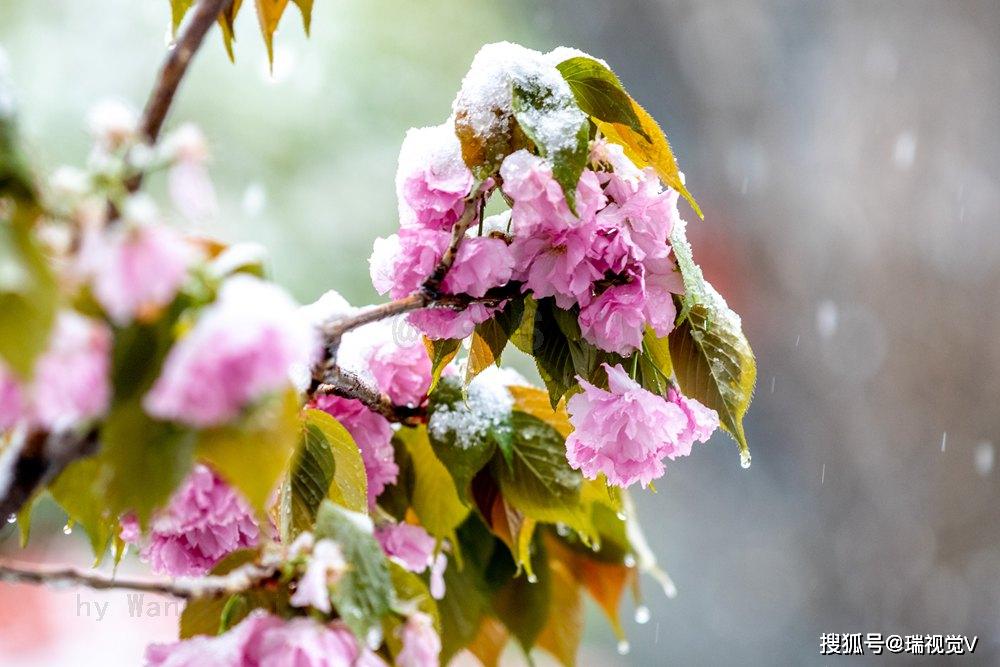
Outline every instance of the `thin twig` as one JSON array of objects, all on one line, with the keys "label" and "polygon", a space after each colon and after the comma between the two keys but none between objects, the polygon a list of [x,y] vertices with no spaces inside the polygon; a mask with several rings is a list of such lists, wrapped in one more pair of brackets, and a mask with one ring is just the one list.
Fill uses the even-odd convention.
[{"label": "thin twig", "polygon": [[[171,48],[158,73],[157,78],[138,125],[139,136],[148,144],[155,144],[157,140],[180,83],[184,76],[193,57],[201,45],[206,35],[221,13],[229,8],[234,0],[201,0],[197,5],[190,19]],[[144,175],[140,171],[125,184],[129,192],[137,191]]]},{"label": "thin twig", "polygon": [[160,581],[114,577],[99,572],[78,570],[74,568],[56,568],[26,564],[0,564],[0,582],[38,584],[54,586],[81,586],[99,590],[123,589],[154,593],[185,599],[205,597],[220,597],[248,590],[276,576],[276,570],[250,564],[242,566],[225,575],[210,575],[191,580],[183,579]]},{"label": "thin twig", "polygon": [[390,421],[405,424],[415,424],[420,422],[425,413],[424,409],[418,406],[395,405],[388,396],[370,387],[359,377],[335,364],[328,371],[322,382],[317,384],[313,391],[313,395],[334,395],[358,400],[371,410],[385,417]]}]

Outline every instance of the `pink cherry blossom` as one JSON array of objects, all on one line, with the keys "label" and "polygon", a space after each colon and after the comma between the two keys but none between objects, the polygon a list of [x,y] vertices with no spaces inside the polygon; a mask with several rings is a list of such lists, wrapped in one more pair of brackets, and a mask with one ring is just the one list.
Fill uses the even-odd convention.
[{"label": "pink cherry blossom", "polygon": [[[154,572],[177,576],[205,574],[225,556],[239,549],[256,546],[259,535],[259,529],[253,513],[243,498],[230,486],[205,465],[197,464],[165,509],[157,513],[151,521],[148,542],[141,552],[142,559],[148,561]],[[121,539],[134,543],[138,540],[138,525],[133,516],[128,515],[122,519]]]},{"label": "pink cherry blossom", "polygon": [[464,239],[456,256],[455,261],[445,278],[442,285],[445,292],[453,294],[468,294],[474,297],[483,297],[490,288],[506,284],[511,278],[515,260],[505,241],[501,239],[489,237],[475,237]]},{"label": "pink cherry blossom", "polygon": [[476,325],[490,319],[501,306],[493,308],[477,303],[473,303],[461,310],[455,310],[445,307],[431,307],[409,313],[407,318],[410,323],[424,333],[428,338],[436,340],[443,339],[460,339],[471,335]]},{"label": "pink cherry blossom", "polygon": [[257,642],[259,637],[283,625],[283,621],[279,618],[256,609],[238,624],[219,636],[198,635],[188,639],[166,644],[152,644],[146,648],[144,664],[148,667],[245,667],[256,664],[249,661],[247,648],[251,642]]},{"label": "pink cherry blossom", "polygon": [[401,225],[405,227],[416,225],[439,230],[449,230],[461,214],[465,197],[469,194],[473,184],[473,176],[462,158],[460,145],[452,124],[449,122],[435,127],[413,128],[408,131],[401,147],[396,179],[396,184]]},{"label": "pink cherry blossom", "polygon": [[420,405],[430,386],[432,366],[426,347],[420,343],[408,345],[398,345],[393,342],[381,342],[369,349],[366,355],[368,367],[375,379],[378,386],[395,404],[408,405]]},{"label": "pink cherry blossom", "polygon": [[585,303],[589,301],[593,282],[604,275],[589,259],[597,228],[591,222],[568,226],[555,227],[543,226],[534,228],[527,232],[518,231],[510,248],[518,268],[515,277],[523,281],[525,291],[530,289],[536,298],[554,296],[557,306],[568,309],[575,303]]},{"label": "pink cherry blossom", "polygon": [[719,425],[718,413],[714,410],[707,407],[695,399],[686,397],[675,388],[671,387],[668,393],[668,400],[681,408],[687,419],[687,425],[678,437],[677,452],[669,456],[672,460],[676,456],[685,456],[690,454],[692,446],[695,441],[706,443]]},{"label": "pink cherry blossom", "polygon": [[424,572],[432,563],[436,541],[422,526],[406,523],[384,525],[375,531],[375,536],[386,555],[397,561],[407,569],[413,572]]},{"label": "pink cherry blossom", "polygon": [[332,395],[317,396],[314,402],[315,407],[328,413],[334,417],[344,426],[354,439],[358,446],[366,469],[368,498],[370,506],[374,506],[376,499],[387,486],[396,482],[399,470],[394,458],[394,452],[391,442],[393,432],[387,419],[364,406],[360,401]]},{"label": "pink cherry blossom", "polygon": [[250,638],[245,650],[245,657],[241,667],[364,667],[385,666],[385,662],[365,647],[361,646],[347,627],[341,623],[324,625],[310,618],[294,618],[282,623],[264,627]]},{"label": "pink cherry blossom", "polygon": [[66,310],[59,313],[52,331],[47,351],[37,361],[30,391],[30,408],[34,423],[47,431],[61,431],[84,421],[96,418],[104,414],[108,407],[111,395],[109,379],[111,343],[111,334],[106,325]]},{"label": "pink cherry blossom", "polygon": [[289,600],[292,605],[298,607],[311,607],[325,613],[331,613],[330,586],[336,583],[347,569],[348,565],[338,544],[330,539],[321,539],[312,548],[305,574],[299,579],[295,592]]},{"label": "pink cherry blossom", "polygon": [[553,178],[551,166],[543,159],[522,149],[505,158],[500,170],[504,193],[513,200],[512,217],[516,235],[531,236],[538,227],[557,229],[591,221],[598,210],[604,207],[606,201],[596,173],[588,169],[584,171],[577,186],[575,200],[576,216],[570,211],[559,183]]},{"label": "pink cherry blossom", "polygon": [[645,319],[646,297],[641,279],[634,279],[623,285],[612,285],[580,310],[579,322],[583,338],[601,349],[626,356],[638,349],[641,344]]},{"label": "pink cherry blossom", "polygon": [[175,343],[166,359],[160,376],[144,400],[144,407],[152,416],[200,427],[216,426],[232,420],[254,401],[290,385],[290,374],[293,368],[309,364],[316,354],[318,342],[315,330],[297,311],[296,305],[284,291],[249,275],[239,274],[226,280],[215,303],[205,309],[191,331]]},{"label": "pink cherry blossom", "polygon": [[380,293],[388,292],[392,298],[403,298],[418,289],[435,268],[449,245],[451,236],[449,232],[431,229],[417,228],[402,228],[398,234],[385,240],[378,239],[370,261],[373,283]]},{"label": "pink cherry blossom", "polygon": [[625,487],[638,481],[644,486],[664,474],[663,458],[678,454],[679,437],[688,425],[687,416],[679,406],[649,392],[629,377],[620,365],[613,367],[605,364],[610,390],[601,389],[584,380],[579,379],[583,392],[570,397],[567,407],[574,430],[566,440],[567,460],[573,468],[580,469],[586,478],[593,479],[602,472],[610,484]]},{"label": "pink cherry blossom", "polygon": [[673,330],[676,317],[676,309],[672,294],[683,294],[683,286],[679,274],[669,268],[667,273],[653,273],[647,269],[644,282],[645,292],[645,301],[643,305],[643,313],[645,320],[659,337],[666,336]]},{"label": "pink cherry blossom", "polygon": [[121,326],[127,325],[138,316],[152,312],[169,304],[186,278],[188,267],[194,256],[193,250],[173,229],[160,225],[120,226],[107,231],[95,232],[85,244],[83,254],[84,270],[93,274],[92,292],[112,321]]},{"label": "pink cherry blossom", "polygon": [[15,376],[9,371],[4,363],[0,359],[0,432],[13,428],[25,415],[25,404],[22,390]]},{"label": "pink cherry blossom", "polygon": [[442,646],[441,640],[434,627],[432,619],[428,614],[421,612],[416,612],[409,617],[401,630],[402,649],[396,657],[396,667],[438,667],[440,654]]}]

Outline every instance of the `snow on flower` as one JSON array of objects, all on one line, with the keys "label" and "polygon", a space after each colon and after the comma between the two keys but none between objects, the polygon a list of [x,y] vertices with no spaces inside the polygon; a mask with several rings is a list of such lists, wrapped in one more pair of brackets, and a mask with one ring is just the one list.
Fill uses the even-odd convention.
[{"label": "snow on flower", "polygon": [[111,395],[109,379],[111,344],[111,334],[106,325],[64,309],[59,313],[51,335],[48,349],[37,361],[30,391],[30,409],[32,421],[41,428],[55,432],[65,430],[83,421],[96,418],[104,414],[108,407]]},{"label": "snow on flower", "polygon": [[396,657],[396,666],[401,667],[438,667],[440,654],[442,646],[440,637],[435,630],[431,617],[427,613],[417,612],[409,617],[401,629],[402,649]]},{"label": "snow on flower", "polygon": [[387,486],[396,482],[399,470],[394,458],[394,451],[391,443],[392,431],[390,424],[384,417],[370,410],[359,401],[332,395],[317,396],[314,401],[315,407],[328,413],[337,419],[347,430],[358,445],[367,475],[369,505],[374,506],[376,499]]},{"label": "snow on flower", "polygon": [[[197,464],[165,509],[155,515],[150,525],[148,541],[141,551],[142,558],[148,562],[154,572],[175,576],[198,575],[206,573],[225,556],[239,549],[256,546],[259,535],[259,528],[252,511],[245,501],[236,491],[205,465]],[[122,520],[121,539],[131,543],[138,543],[138,524],[133,515],[126,515]]]},{"label": "snow on flower", "polygon": [[383,525],[375,530],[375,537],[387,556],[395,560],[408,570],[414,572],[424,572],[433,562],[436,541],[422,526],[405,523]]},{"label": "snow on flower", "polygon": [[662,458],[683,455],[680,437],[688,426],[688,417],[681,407],[649,392],[629,377],[620,365],[612,367],[604,363],[608,378],[609,390],[601,389],[581,379],[582,392],[570,398],[567,407],[574,430],[566,440],[567,457],[571,467],[581,470],[585,477],[592,479],[603,473],[610,484],[625,487],[638,481],[644,486],[665,474]]},{"label": "snow on flower", "polygon": [[473,176],[462,158],[460,144],[450,121],[438,126],[409,129],[400,150],[396,181],[400,220],[403,227],[416,225],[439,230],[449,230],[461,214],[465,199],[473,186]]},{"label": "snow on flower", "polygon": [[285,620],[257,609],[227,632],[217,636],[198,636],[168,644],[154,644],[148,647],[145,656],[146,667],[300,667],[385,667],[384,661],[358,642],[344,624],[337,622],[328,624],[302,617]]},{"label": "snow on flower", "polygon": [[101,149],[108,151],[113,151],[122,147],[133,139],[136,133],[138,125],[138,116],[134,110],[123,102],[115,99],[107,99],[100,102],[93,107],[89,113],[87,119],[90,132]]},{"label": "snow on flower", "polygon": [[194,255],[193,249],[185,243],[181,236],[170,228],[160,225],[120,225],[105,231],[94,231],[83,247],[81,260],[85,271],[93,276],[92,288],[95,297],[113,322],[120,326],[127,325],[137,317],[154,312],[170,303],[186,277],[188,267]]},{"label": "snow on flower", "polygon": [[382,342],[371,347],[366,354],[367,365],[374,377],[378,386],[395,404],[406,405],[420,405],[430,386],[432,366],[426,347],[419,342],[409,345],[398,345],[393,342]]},{"label": "snow on flower", "polygon": [[173,162],[168,171],[168,189],[171,199],[178,210],[188,219],[198,221],[211,218],[217,210],[217,199],[205,164],[208,157],[207,142],[199,127],[187,122],[176,130],[164,140],[163,150]]},{"label": "snow on flower", "polygon": [[313,545],[304,575],[299,579],[295,592],[289,600],[292,605],[298,607],[311,607],[325,613],[330,613],[331,608],[329,587],[337,582],[346,570],[348,565],[338,544],[331,539],[321,539]]},{"label": "snow on flower", "polygon": [[317,351],[318,341],[315,330],[299,315],[292,299],[280,288],[241,273],[226,280],[215,303],[206,308],[190,332],[175,343],[166,359],[160,376],[144,400],[144,408],[154,416],[199,427],[215,426],[232,420],[245,408],[258,399],[289,385],[291,372],[295,367],[310,364]]}]

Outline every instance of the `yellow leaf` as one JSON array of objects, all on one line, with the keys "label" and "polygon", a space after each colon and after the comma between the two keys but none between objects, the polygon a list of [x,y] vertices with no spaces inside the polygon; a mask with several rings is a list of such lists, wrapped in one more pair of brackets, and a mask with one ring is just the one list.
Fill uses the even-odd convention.
[{"label": "yellow leaf", "polygon": [[598,561],[571,549],[555,538],[549,537],[546,541],[546,546],[552,559],[564,562],[576,579],[588,592],[601,608],[608,619],[618,639],[624,639],[625,635],[620,619],[619,610],[620,602],[624,592],[635,582],[637,570],[618,563]]},{"label": "yellow leaf", "polygon": [[206,461],[225,479],[244,494],[251,505],[262,513],[277,483],[286,472],[297,444],[300,431],[298,415],[300,406],[297,394],[289,390],[281,397],[260,406],[242,423],[202,431],[196,446],[196,456]]},{"label": "yellow leaf", "polygon": [[269,62],[273,68],[273,36],[278,26],[278,24],[286,8],[289,0],[255,0],[260,27],[266,44],[268,54]]},{"label": "yellow leaf", "polygon": [[537,641],[537,646],[551,654],[565,667],[573,667],[576,663],[576,655],[582,636],[584,624],[584,612],[579,582],[575,578],[568,564],[553,556],[549,562],[551,589],[550,612],[549,617]]},{"label": "yellow leaf", "polygon": [[554,428],[565,438],[572,432],[573,428],[569,421],[563,401],[554,411],[551,406],[548,393],[540,388],[526,386],[510,386],[508,388],[514,399],[514,409],[527,413],[543,421]]},{"label": "yellow leaf", "polygon": [[229,9],[219,14],[218,22],[223,35],[223,39],[227,54],[231,61],[234,61],[233,41],[235,41],[234,24],[236,16],[242,4],[242,0],[234,0]]},{"label": "yellow leaf", "polygon": [[480,373],[492,364],[496,362],[496,358],[490,346],[482,336],[478,332],[474,332],[472,336],[466,371],[465,383],[468,384]]},{"label": "yellow leaf", "polygon": [[496,667],[507,643],[509,635],[505,627],[498,619],[491,617],[485,617],[482,622],[476,636],[467,648],[480,662],[485,667]]},{"label": "yellow leaf", "polygon": [[440,539],[453,536],[455,530],[469,513],[469,509],[459,498],[450,474],[447,469],[436,456],[428,438],[426,428],[422,426],[417,428],[405,428],[400,430],[396,437],[403,442],[410,454],[414,470],[414,486],[412,494],[412,506],[421,523],[430,534]]},{"label": "yellow leaf", "polygon": [[302,17],[304,29],[307,36],[309,35],[311,27],[311,17],[313,5],[313,0],[292,0],[299,8]]},{"label": "yellow leaf", "polygon": [[641,168],[652,165],[664,183],[678,191],[688,202],[699,217],[704,217],[697,203],[682,181],[678,165],[665,134],[653,117],[640,105],[635,100],[630,98],[635,113],[642,127],[650,139],[646,139],[642,135],[626,125],[606,122],[593,118],[594,122],[607,139],[623,146],[626,155]]}]

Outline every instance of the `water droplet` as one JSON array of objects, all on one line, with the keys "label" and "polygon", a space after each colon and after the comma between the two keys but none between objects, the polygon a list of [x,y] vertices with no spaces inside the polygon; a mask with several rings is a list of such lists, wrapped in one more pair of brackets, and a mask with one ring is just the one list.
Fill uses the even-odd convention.
[{"label": "water droplet", "polygon": [[623,512],[618,512],[616,516],[619,520],[624,521],[627,519],[627,515]]},{"label": "water droplet", "polygon": [[532,573],[528,575],[527,579],[529,583],[533,584],[538,582],[538,576],[533,573]]},{"label": "water droplet", "polygon": [[601,547],[600,543],[596,540],[592,543],[591,548],[592,552],[599,552]]},{"label": "water droplet", "polygon": [[635,609],[634,617],[636,623],[640,624],[644,624],[649,621],[651,617],[651,613],[648,607],[641,605]]},{"label": "water droplet", "polygon": [[569,535],[570,531],[566,525],[561,523],[557,523],[556,528],[558,535],[565,537]]},{"label": "water droplet", "polygon": [[378,649],[382,645],[383,635],[380,627],[375,626],[369,630],[366,636],[366,644],[373,651]]},{"label": "water droplet", "polygon": [[995,452],[993,444],[988,441],[983,441],[978,444],[976,448],[974,461],[977,472],[982,476],[988,476],[992,471],[994,466]]},{"label": "water droplet", "polygon": [[17,517],[16,514],[12,513],[7,518],[7,523],[9,524],[13,524],[17,521]]},{"label": "water droplet", "polygon": [[945,431],[942,436],[941,445],[941,451],[942,453],[946,451],[947,441],[947,432]]},{"label": "water droplet", "polygon": [[741,466],[744,470],[750,468],[751,464],[751,457],[749,453],[742,453],[741,456]]},{"label": "water droplet", "polygon": [[623,560],[623,564],[628,568],[632,568],[636,566],[636,557],[632,554],[626,554]]},{"label": "water droplet", "polygon": [[64,526],[62,531],[64,535],[69,535],[71,534],[73,530],[72,526],[68,523]]},{"label": "water droplet", "polygon": [[617,645],[617,650],[618,654],[623,656],[629,654],[631,649],[630,644],[627,640],[620,640]]},{"label": "water droplet", "polygon": [[663,589],[665,596],[669,599],[674,599],[677,595],[677,590],[673,582],[669,580],[663,583]]}]

